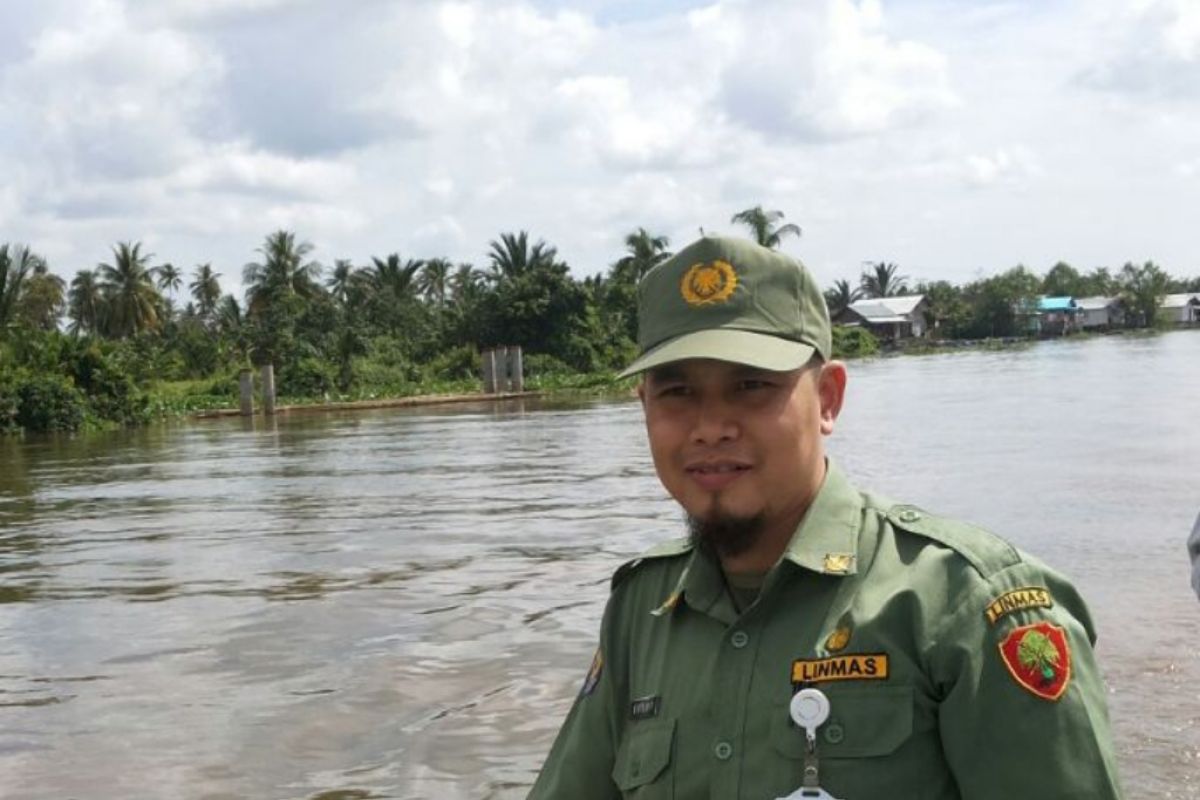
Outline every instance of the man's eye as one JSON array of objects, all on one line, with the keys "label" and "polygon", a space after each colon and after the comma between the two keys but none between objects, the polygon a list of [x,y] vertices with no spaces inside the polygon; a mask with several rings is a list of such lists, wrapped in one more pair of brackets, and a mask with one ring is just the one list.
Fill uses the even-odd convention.
[{"label": "man's eye", "polygon": [[661,388],[657,394],[661,397],[667,397],[686,396],[689,392],[687,385],[670,385]]},{"label": "man's eye", "polygon": [[756,390],[769,388],[773,385],[768,381],[756,379],[744,379],[739,384],[739,388],[743,390]]}]

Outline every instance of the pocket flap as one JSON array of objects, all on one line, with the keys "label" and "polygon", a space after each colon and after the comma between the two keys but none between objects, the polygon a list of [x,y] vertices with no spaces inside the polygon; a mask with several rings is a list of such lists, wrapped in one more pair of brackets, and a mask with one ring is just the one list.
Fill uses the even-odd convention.
[{"label": "pocket flap", "polygon": [[675,729],[675,719],[650,722],[637,722],[630,726],[618,749],[612,774],[613,780],[623,793],[655,781],[670,763]]},{"label": "pocket flap", "polygon": [[[911,686],[874,686],[838,687],[825,690],[830,702],[830,717],[817,731],[817,747],[821,758],[857,758],[889,755],[911,737],[913,722],[913,690]],[[777,751],[790,758],[803,759],[806,747],[804,731],[791,722],[788,706],[784,703],[772,724],[773,738]]]}]

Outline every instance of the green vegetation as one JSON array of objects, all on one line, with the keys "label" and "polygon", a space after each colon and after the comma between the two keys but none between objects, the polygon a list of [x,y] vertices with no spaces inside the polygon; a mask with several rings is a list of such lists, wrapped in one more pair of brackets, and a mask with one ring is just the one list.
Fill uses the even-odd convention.
[{"label": "green vegetation", "polygon": [[[519,344],[525,352],[526,388],[556,392],[602,393],[629,389],[614,376],[636,353],[636,286],[643,275],[670,255],[668,239],[639,228],[624,238],[624,249],[605,272],[577,280],[552,245],[523,231],[502,233],[491,243],[483,267],[389,253],[359,265],[338,259],[329,268],[311,259],[312,245],[286,229],[269,233],[241,274],[245,292],[242,299],[222,291],[222,274],[207,262],[186,273],[168,262],[158,264],[138,241],[117,242],[108,258],[65,282],[28,246],[0,244],[0,431],[71,431],[142,423],[167,416],[237,406],[238,370],[273,362],[279,403],[314,403],[477,391],[481,348]],[[936,339],[1004,340],[1026,334],[1024,313],[1041,294],[1120,295],[1137,326],[1154,326],[1159,299],[1167,292],[1200,291],[1200,279],[1179,282],[1153,263],[1081,274],[1065,263],[1055,264],[1043,278],[1021,267],[959,287],[944,281],[911,284],[895,263],[867,261],[858,286],[839,280],[825,295],[834,315],[858,299],[923,292],[930,302],[928,321]],[[732,216],[756,240],[770,248],[802,232],[780,212],[756,206]],[[835,329],[834,350],[840,358],[879,353],[881,343],[865,328]]]}]

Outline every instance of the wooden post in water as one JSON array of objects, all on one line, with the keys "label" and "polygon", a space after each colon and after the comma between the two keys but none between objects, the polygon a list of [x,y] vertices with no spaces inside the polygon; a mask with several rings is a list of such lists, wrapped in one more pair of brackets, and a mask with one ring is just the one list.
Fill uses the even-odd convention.
[{"label": "wooden post in water", "polygon": [[495,359],[495,350],[489,349],[482,352],[482,368],[483,388],[484,394],[494,394],[496,391],[496,377],[497,367]]},{"label": "wooden post in water", "polygon": [[253,416],[253,372],[247,368],[239,371],[240,409],[241,416]]},{"label": "wooden post in water", "polygon": [[518,394],[524,392],[523,375],[523,364],[522,349],[519,345],[508,348],[508,362],[511,391]]},{"label": "wooden post in water", "polygon": [[276,414],[275,405],[276,398],[275,391],[275,386],[273,370],[273,364],[262,365],[261,374],[263,398],[264,414],[270,416]]}]

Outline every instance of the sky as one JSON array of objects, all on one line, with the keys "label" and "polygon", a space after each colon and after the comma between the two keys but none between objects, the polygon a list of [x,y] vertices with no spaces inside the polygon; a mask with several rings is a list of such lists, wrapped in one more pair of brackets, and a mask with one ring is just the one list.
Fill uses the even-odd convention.
[{"label": "sky", "polygon": [[0,241],[28,243],[64,278],[109,259],[114,242],[133,241],[186,271],[209,261],[232,291],[268,232],[293,229],[326,266],[342,257],[359,264],[389,253],[485,265],[489,241],[521,229],[554,245],[579,277],[603,271],[622,254],[624,236],[641,225],[680,248],[701,232],[737,233],[731,214],[754,205],[780,210],[804,232],[783,245],[826,285],[844,277],[855,282],[866,261],[891,261],[911,279],[969,281],[1022,263],[1040,273],[1062,259],[1081,269],[1153,260],[1177,276],[1200,276],[1200,2],[1193,0],[649,0],[0,0]]}]

